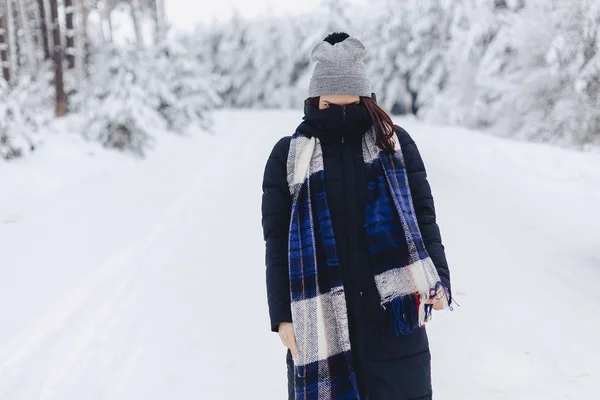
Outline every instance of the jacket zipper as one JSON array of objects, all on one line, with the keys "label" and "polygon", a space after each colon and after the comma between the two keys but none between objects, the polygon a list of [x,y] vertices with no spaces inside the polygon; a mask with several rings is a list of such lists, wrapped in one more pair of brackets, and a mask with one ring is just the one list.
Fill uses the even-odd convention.
[{"label": "jacket zipper", "polygon": [[[343,120],[347,119],[346,118],[346,106],[342,106],[343,116]],[[342,144],[344,144],[344,137],[342,133]]]}]

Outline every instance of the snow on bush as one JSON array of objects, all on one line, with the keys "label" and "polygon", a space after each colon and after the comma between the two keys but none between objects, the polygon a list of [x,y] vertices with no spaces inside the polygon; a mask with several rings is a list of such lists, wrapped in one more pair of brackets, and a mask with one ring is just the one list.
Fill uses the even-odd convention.
[{"label": "snow on bush", "polygon": [[166,43],[151,49],[142,49],[133,46],[121,48],[114,47],[99,56],[95,66],[96,72],[92,78],[86,108],[87,112],[88,128],[85,133],[88,138],[99,141],[107,147],[130,151],[142,157],[153,144],[156,134],[165,131],[172,131],[182,133],[192,124],[207,129],[210,123],[208,111],[219,100],[211,87],[212,77],[200,63],[187,50],[176,43]]},{"label": "snow on bush", "polygon": [[0,129],[0,159],[13,159],[35,150],[40,141],[45,127],[52,116],[52,109],[53,91],[50,85],[51,77],[51,72],[45,67],[35,79],[26,75],[21,78],[15,86],[9,86],[4,80],[0,79]]},{"label": "snow on bush", "polygon": [[167,122],[168,128],[176,132],[183,133],[191,125],[199,126],[205,129],[209,129],[211,121],[209,117],[209,110],[221,101],[214,88],[217,86],[215,77],[211,74],[208,65],[195,58],[189,50],[177,41],[170,41],[162,44],[153,50],[153,60],[152,64],[155,72],[165,84],[153,85],[149,86],[149,90],[156,96],[160,98],[159,112]]},{"label": "snow on bush", "polygon": [[[84,134],[90,139],[98,141],[107,147],[130,151],[143,157],[145,151],[153,144],[152,132],[166,128],[166,124],[159,111],[161,103],[159,97],[151,95],[147,85],[151,84],[156,92],[156,86],[163,82],[152,74],[145,61],[143,53],[132,47],[125,49],[111,48],[100,56],[96,65],[97,73],[92,78],[90,92],[86,106],[88,123]],[[169,91],[163,87],[164,92]]]}]

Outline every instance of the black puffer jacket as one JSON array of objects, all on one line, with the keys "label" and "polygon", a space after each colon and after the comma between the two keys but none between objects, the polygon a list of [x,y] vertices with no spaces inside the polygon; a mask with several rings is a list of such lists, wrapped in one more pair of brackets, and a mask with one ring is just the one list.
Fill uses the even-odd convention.
[{"label": "black puffer jacket", "polygon": [[[382,327],[384,323],[377,291],[369,263],[369,257],[363,225],[366,194],[365,166],[363,162],[360,133],[349,136],[325,134],[312,124],[305,121],[297,128],[304,133],[317,136],[322,143],[327,199],[330,210],[346,295],[351,343],[361,398],[369,400],[393,400],[426,399],[431,397],[430,356],[427,336],[424,327],[409,335],[397,336]],[[288,267],[288,231],[292,200],[287,186],[286,171],[287,156],[291,137],[283,138],[275,145],[266,165],[263,184],[262,221],[266,246],[266,276],[271,328],[276,333],[280,322],[292,322],[290,302]],[[450,289],[449,272],[434,209],[434,204],[424,165],[416,145],[408,133],[400,128],[398,134],[408,173],[409,182],[419,225],[427,250],[435,265],[444,284]],[[308,104],[305,113],[315,112]],[[288,350],[288,371],[292,361]]]}]

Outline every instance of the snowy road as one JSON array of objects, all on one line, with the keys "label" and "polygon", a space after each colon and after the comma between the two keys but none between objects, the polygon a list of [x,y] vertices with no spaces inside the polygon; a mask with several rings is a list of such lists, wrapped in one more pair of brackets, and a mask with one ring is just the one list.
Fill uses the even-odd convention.
[{"label": "snowy road", "polygon": [[[276,139],[292,132],[299,120],[298,112],[228,111],[216,113],[216,135],[163,139],[155,153],[142,163],[99,152],[95,158],[69,158],[50,149],[32,159],[0,168],[0,202],[0,400],[157,399],[284,399],[286,391],[284,352],[275,335],[269,334],[264,283],[264,248],[260,223],[261,180],[265,161]],[[459,129],[441,129],[410,121],[401,121],[418,143],[429,172],[452,273],[455,295],[461,306],[453,313],[436,314],[428,328],[431,335],[435,400],[526,399],[594,399],[600,390],[600,344],[596,338],[600,325],[600,234],[600,156],[499,139]]]}]

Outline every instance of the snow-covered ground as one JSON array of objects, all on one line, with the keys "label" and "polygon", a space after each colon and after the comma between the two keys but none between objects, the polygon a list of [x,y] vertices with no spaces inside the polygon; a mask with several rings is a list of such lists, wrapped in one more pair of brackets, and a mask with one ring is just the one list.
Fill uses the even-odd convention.
[{"label": "snow-covered ground", "polygon": [[[141,399],[284,399],[286,391],[284,351],[276,335],[269,332],[264,283],[264,250],[260,220],[261,179],[266,158],[277,138],[292,133],[299,120],[299,111],[224,111],[216,113],[216,135],[201,134],[188,138],[161,136],[156,149],[145,161],[134,160],[63,135],[29,158],[0,166],[0,399],[22,400]],[[418,142],[429,172],[451,268],[455,297],[461,306],[453,313],[437,313],[428,328],[431,337],[435,400],[524,399],[591,399],[600,393],[600,311],[600,233],[600,155],[499,139],[463,129],[428,126],[413,120],[398,120]]]}]

